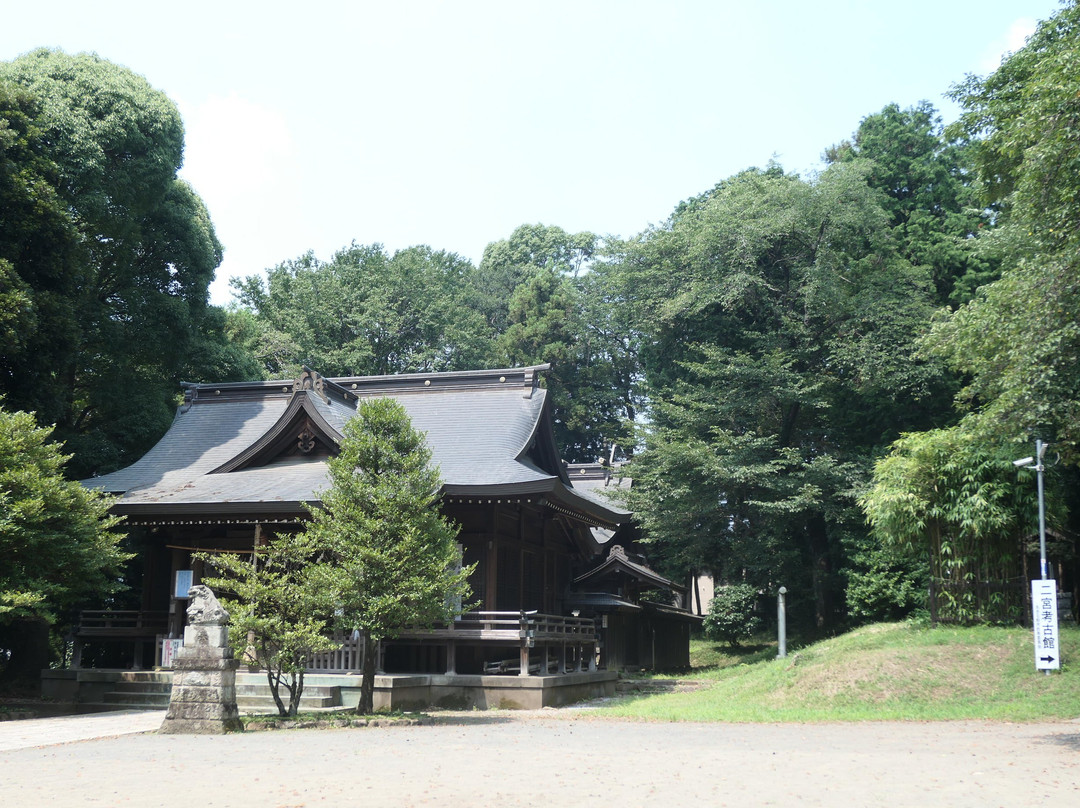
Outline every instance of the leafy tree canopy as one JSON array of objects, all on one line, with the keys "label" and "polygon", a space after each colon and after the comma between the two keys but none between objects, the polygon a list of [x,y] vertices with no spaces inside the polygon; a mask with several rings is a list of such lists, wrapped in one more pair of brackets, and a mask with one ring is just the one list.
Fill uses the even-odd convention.
[{"label": "leafy tree canopy", "polygon": [[869,163],[847,160],[831,167],[812,183],[776,168],[748,171],[722,183],[702,197],[680,207],[667,225],[626,246],[621,262],[624,289],[642,335],[642,358],[651,401],[644,451],[633,459],[631,506],[639,514],[646,532],[678,570],[708,569],[762,586],[781,580],[790,585],[811,571],[801,590],[814,592],[818,623],[832,619],[845,531],[857,521],[850,490],[868,471],[866,458],[903,424],[925,424],[940,410],[935,395],[943,383],[940,368],[914,358],[915,337],[925,328],[934,303],[928,271],[906,262],[891,237],[882,192],[868,185]]},{"label": "leafy tree canopy", "polygon": [[872,162],[866,182],[885,193],[883,204],[903,255],[914,264],[930,268],[939,302],[957,304],[972,298],[975,288],[997,277],[997,261],[976,249],[972,237],[992,223],[989,212],[978,209],[978,191],[972,184],[971,143],[946,138],[938,112],[926,101],[903,111],[895,104],[888,105],[879,112],[864,118],[852,139],[826,150],[826,158],[833,163],[860,159]]},{"label": "leafy tree canopy", "polygon": [[1007,58],[995,72],[984,79],[970,77],[953,91],[965,110],[957,129],[978,140],[976,164],[985,202],[999,211],[1000,225],[982,241],[1005,256],[1002,279],[983,288],[976,298],[950,316],[939,318],[928,345],[970,380],[960,400],[971,414],[965,425],[992,440],[997,435],[1028,444],[1036,436],[1054,443],[1064,462],[1075,465],[1080,459],[1080,323],[1075,315],[1080,308],[1080,235],[1074,225],[1080,216],[1080,173],[1080,131],[1074,123],[1080,112],[1080,6],[1072,2],[1040,26],[1024,47]]},{"label": "leafy tree canopy", "polygon": [[104,596],[119,589],[121,567],[130,556],[120,548],[121,534],[114,530],[121,519],[107,515],[113,500],[63,478],[63,466],[68,459],[50,439],[51,430],[38,427],[31,413],[8,410],[0,403],[0,558],[0,624],[19,618],[39,618],[52,622],[73,606],[91,598]]},{"label": "leafy tree canopy", "polygon": [[393,373],[474,369],[485,365],[490,358],[491,330],[483,321],[471,286],[474,266],[455,254],[435,251],[427,247],[412,247],[389,255],[381,245],[353,245],[337,252],[328,263],[309,254],[271,269],[265,281],[259,277],[232,280],[241,304],[253,313],[256,332],[248,342],[270,376],[291,375],[306,363],[328,375],[380,375]]},{"label": "leafy tree canopy", "polygon": [[91,54],[71,55],[43,48],[0,66],[0,210],[5,218],[0,235],[0,294],[20,304],[17,345],[0,360],[0,387],[13,406],[35,411],[75,453],[74,474],[108,470],[143,453],[168,425],[181,370],[205,318],[207,288],[223,252],[199,195],[176,176],[183,154],[183,126],[175,105],[140,76]]}]

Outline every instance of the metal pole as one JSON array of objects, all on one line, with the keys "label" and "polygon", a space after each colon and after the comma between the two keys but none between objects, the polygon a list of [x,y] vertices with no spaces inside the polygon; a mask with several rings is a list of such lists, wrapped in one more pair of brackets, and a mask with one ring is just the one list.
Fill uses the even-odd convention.
[{"label": "metal pole", "polygon": [[1041,439],[1036,439],[1037,456],[1036,463],[1039,518],[1040,552],[1040,559],[1041,579],[1045,581],[1048,577],[1048,570],[1046,544],[1045,523],[1044,488],[1044,471],[1043,458],[1046,448]]},{"label": "metal pole", "polygon": [[785,596],[787,592],[786,587],[781,586],[778,591],[778,658],[784,658],[787,656],[786,645],[786,609]]}]

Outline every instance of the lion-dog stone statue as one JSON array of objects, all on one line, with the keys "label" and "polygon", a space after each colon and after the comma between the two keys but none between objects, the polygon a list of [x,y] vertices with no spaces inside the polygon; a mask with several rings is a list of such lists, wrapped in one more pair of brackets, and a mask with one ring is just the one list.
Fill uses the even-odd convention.
[{"label": "lion-dog stone statue", "polygon": [[235,678],[239,662],[234,659],[228,640],[228,614],[208,587],[198,584],[189,590],[188,623],[184,632],[184,644],[175,657],[172,689],[168,712],[158,732],[180,734],[217,734],[244,730],[237,710]]}]

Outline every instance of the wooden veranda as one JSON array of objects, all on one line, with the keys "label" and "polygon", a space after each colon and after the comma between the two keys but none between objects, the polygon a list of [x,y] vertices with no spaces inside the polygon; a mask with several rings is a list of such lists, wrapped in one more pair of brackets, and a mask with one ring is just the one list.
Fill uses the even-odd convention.
[{"label": "wooden veranda", "polygon": [[[494,674],[516,673],[521,676],[560,674],[596,670],[597,631],[594,619],[546,614],[535,611],[479,611],[467,613],[444,627],[425,629],[414,628],[402,633],[389,643],[438,645],[445,649],[446,675],[455,675],[458,647],[498,648],[515,649],[514,657],[486,662],[483,673]],[[111,611],[83,611],[74,632],[73,668],[81,668],[83,647],[89,642],[131,642],[133,649],[132,668],[145,668],[144,643],[154,642],[156,650],[153,665],[167,667],[170,654],[162,652],[164,645],[172,640],[166,634],[167,615],[161,612]],[[339,648],[312,656],[308,669],[312,673],[353,673],[362,671],[364,650],[362,637],[343,639]],[[377,649],[376,669],[380,674],[385,672],[384,658],[387,642]]]}]

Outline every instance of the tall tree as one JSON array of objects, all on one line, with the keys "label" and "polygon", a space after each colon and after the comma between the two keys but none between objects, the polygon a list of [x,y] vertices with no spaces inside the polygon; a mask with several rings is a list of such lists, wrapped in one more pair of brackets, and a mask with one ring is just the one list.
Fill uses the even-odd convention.
[{"label": "tall tree", "polygon": [[912,264],[928,267],[934,281],[939,303],[956,305],[970,299],[976,288],[996,278],[998,269],[996,258],[975,249],[973,237],[992,224],[991,212],[979,209],[972,164],[973,145],[968,141],[946,138],[938,111],[926,101],[904,110],[891,103],[878,112],[864,118],[852,139],[826,150],[826,157],[831,163],[860,159],[872,161],[867,184],[885,192],[883,203],[902,253]]},{"label": "tall tree", "polygon": [[56,424],[56,436],[77,454],[70,471],[82,475],[107,470],[144,452],[169,424],[180,369],[206,315],[206,290],[221,259],[221,248],[202,200],[176,173],[184,153],[184,127],[174,103],[135,73],[90,54],[73,55],[41,49],[0,65],[8,102],[0,104],[9,140],[15,132],[15,150],[5,150],[1,174],[16,179],[0,186],[13,228],[5,220],[0,250],[23,284],[35,321],[16,354],[6,354],[0,368],[0,386],[14,406],[36,410],[40,418]]},{"label": "tall tree", "polygon": [[[883,517],[880,503],[870,498],[864,504],[882,533],[903,533],[913,518],[963,512],[949,497],[924,495],[927,464],[914,459],[946,457],[958,441],[975,443],[983,455],[1007,459],[1026,453],[1034,437],[1049,441],[1068,472],[1069,489],[1056,497],[1051,487],[1047,501],[1053,513],[1076,494],[1076,470],[1080,460],[1080,334],[1076,313],[1080,306],[1080,239],[1074,225],[1080,215],[1079,181],[1073,169],[1080,158],[1080,132],[1075,125],[1080,107],[1080,4],[1072,2],[1040,26],[1022,49],[1009,56],[993,74],[984,78],[969,76],[952,94],[965,110],[953,133],[972,140],[983,205],[995,215],[995,227],[975,240],[977,248],[1002,256],[1002,276],[953,313],[939,315],[925,345],[965,378],[966,386],[956,398],[964,417],[954,430],[938,430],[907,438],[892,449],[891,462],[876,469],[873,493],[890,492],[896,502],[927,502],[924,516],[907,514],[907,521]],[[984,529],[985,519],[995,513],[992,503],[978,508],[980,518],[937,518],[923,523],[939,531],[943,546],[970,546],[974,527],[994,539],[994,530]],[[996,565],[999,577],[1014,573],[1009,560],[1018,553],[1014,542],[986,541],[987,562]],[[949,481],[962,492],[983,479],[966,470],[962,482]],[[967,502],[987,500],[979,490]],[[1075,542],[1061,560],[1075,554]],[[1024,521],[1029,531],[1033,522],[1030,513]]]},{"label": "tall tree", "polygon": [[890,237],[880,192],[867,185],[868,163],[854,161],[833,165],[813,183],[785,173],[777,166],[742,173],[679,208],[667,225],[626,246],[621,269],[643,336],[642,356],[651,402],[643,452],[634,458],[632,499],[647,532],[679,573],[709,567],[731,580],[744,577],[755,585],[799,581],[812,593],[819,625],[837,616],[844,534],[858,524],[850,489],[868,471],[866,457],[905,427],[925,424],[941,382],[940,369],[913,357],[914,342],[933,310],[933,292],[928,273],[905,260]]},{"label": "tall tree", "polygon": [[372,712],[376,643],[396,636],[409,625],[434,625],[450,621],[469,591],[467,581],[471,568],[461,568],[456,527],[439,513],[440,478],[422,434],[414,430],[403,407],[391,398],[360,401],[356,416],[347,423],[339,454],[329,462],[332,485],[322,496],[322,509],[315,509],[305,532],[324,558],[316,572],[317,586],[332,597],[340,627],[348,632],[359,631],[365,640],[362,686],[357,711],[363,715]]},{"label": "tall tree", "polygon": [[553,364],[544,381],[551,394],[556,440],[566,460],[590,461],[609,456],[614,444],[629,448],[623,421],[633,418],[639,399],[637,366],[630,339],[622,330],[605,265],[596,262],[602,249],[599,237],[587,232],[571,234],[556,226],[536,224],[519,226],[509,238],[488,244],[477,277],[477,287],[485,315],[496,331],[499,364]]},{"label": "tall tree", "polygon": [[330,262],[322,262],[310,254],[271,269],[266,280],[256,277],[233,281],[241,304],[253,313],[258,334],[254,346],[270,375],[290,374],[306,363],[328,375],[377,375],[406,372],[461,370],[485,365],[491,354],[491,332],[480,317],[471,284],[474,266],[455,254],[435,251],[427,247],[412,247],[389,255],[381,245],[352,245],[335,253]]},{"label": "tall tree", "polygon": [[1042,23],[1024,47],[1006,59],[997,71],[984,79],[969,77],[953,94],[965,109],[957,128],[977,140],[977,166],[985,203],[998,211],[999,226],[982,241],[1005,256],[1002,277],[952,315],[938,320],[930,345],[971,381],[962,396],[972,414],[967,426],[1026,443],[1036,436],[1052,442],[1066,464],[1080,463],[1080,327],[1080,233],[1075,226],[1080,217],[1080,180],[1074,168],[1080,163],[1080,129],[1075,124],[1080,112],[1080,5],[1071,2],[1054,17]]},{"label": "tall tree", "polygon": [[477,282],[482,310],[495,333],[503,333],[509,325],[510,300],[517,289],[540,270],[547,269],[559,275],[576,276],[590,265],[598,246],[598,237],[588,232],[571,234],[559,227],[537,223],[518,226],[509,237],[488,244],[484,251],[479,267]]},{"label": "tall tree", "polygon": [[169,424],[180,368],[206,310],[207,287],[223,253],[201,199],[177,174],[183,154],[183,127],[176,106],[139,75],[89,54],[73,55],[42,49],[0,65],[0,80],[7,88],[7,101],[0,100],[8,141],[15,132],[15,151],[5,150],[0,176],[18,177],[14,183],[0,179],[0,192],[18,204],[4,211],[19,223],[0,238],[0,258],[10,263],[29,297],[36,322],[18,353],[6,356],[0,368],[0,386],[13,406],[35,410],[77,454],[72,470],[78,475],[111,468],[144,452]]}]

